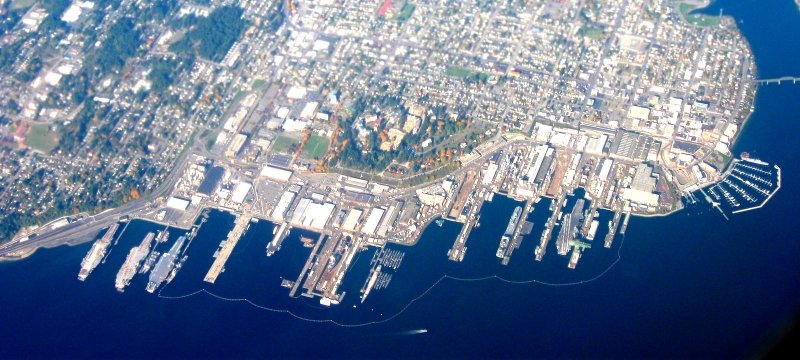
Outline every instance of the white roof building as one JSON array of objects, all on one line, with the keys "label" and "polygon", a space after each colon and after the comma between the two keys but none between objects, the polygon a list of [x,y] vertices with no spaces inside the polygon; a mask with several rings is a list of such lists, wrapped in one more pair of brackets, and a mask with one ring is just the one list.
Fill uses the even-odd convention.
[{"label": "white roof building", "polygon": [[282,221],[285,219],[285,215],[288,208],[294,200],[296,193],[288,191],[282,195],[277,204],[273,210],[271,217],[278,221]]},{"label": "white roof building", "polygon": [[363,211],[359,209],[351,209],[348,213],[342,225],[342,229],[346,231],[354,231],[357,225],[358,225],[358,221],[363,213]]},{"label": "white roof building", "polygon": [[170,197],[167,202],[166,205],[167,208],[174,209],[182,211],[185,211],[188,207],[190,205],[190,201],[186,199],[175,197]]},{"label": "white roof building", "polygon": [[378,208],[373,208],[369,214],[362,228],[362,232],[369,235],[374,235],[376,231],[382,217],[385,211],[384,209]]},{"label": "white roof building", "polygon": [[231,201],[238,204],[242,204],[245,200],[252,188],[252,184],[248,182],[241,182],[237,184],[232,193]]},{"label": "white roof building", "polygon": [[335,209],[335,205],[331,203],[324,203],[322,204],[313,202],[311,199],[305,198],[300,200],[296,208],[292,218],[292,222],[297,225],[301,225],[313,229],[323,229],[327,223],[330,217]]},{"label": "white roof building", "polygon": [[294,172],[287,170],[267,165],[261,170],[260,177],[276,181],[284,182],[288,182]]}]

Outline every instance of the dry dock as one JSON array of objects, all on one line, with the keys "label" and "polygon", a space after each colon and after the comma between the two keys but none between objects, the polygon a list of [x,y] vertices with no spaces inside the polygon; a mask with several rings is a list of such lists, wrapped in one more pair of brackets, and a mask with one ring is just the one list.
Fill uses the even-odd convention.
[{"label": "dry dock", "polygon": [[228,235],[227,239],[222,242],[219,250],[216,254],[215,259],[204,279],[205,282],[214,283],[221,272],[224,271],[224,266],[231,254],[235,246],[248,227],[251,219],[251,217],[247,215],[241,215],[237,220],[235,226]]}]

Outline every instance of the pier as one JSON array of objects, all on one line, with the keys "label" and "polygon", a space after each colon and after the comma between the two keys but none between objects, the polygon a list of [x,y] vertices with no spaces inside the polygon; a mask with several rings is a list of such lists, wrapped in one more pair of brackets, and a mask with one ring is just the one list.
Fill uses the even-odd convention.
[{"label": "pier", "polygon": [[[312,297],[317,284],[322,276],[329,260],[333,254],[337,246],[344,236],[340,234],[336,235],[333,235],[326,240],[324,242],[325,244],[319,253],[312,253],[308,260],[312,262],[309,266],[310,271],[304,282],[302,283],[302,287],[306,290],[303,295]],[[317,249],[317,246],[321,244],[325,238],[325,234],[320,234],[314,248]]]},{"label": "pier", "polygon": [[615,211],[614,216],[609,225],[609,230],[605,237],[604,244],[604,248],[610,248],[619,226],[622,213],[621,211]]},{"label": "pier", "polygon": [[323,235],[321,235],[319,240],[315,245],[310,254],[299,275],[297,280],[294,282],[289,295],[291,297],[296,297],[296,294],[303,282],[303,280],[306,274],[312,266],[316,257],[316,255],[323,241],[322,242]]},{"label": "pier", "polygon": [[467,250],[466,243],[472,230],[478,221],[478,215],[485,199],[481,196],[475,196],[475,202],[466,217],[467,218],[459,234],[456,239],[452,248],[448,252],[448,257],[451,261],[455,261],[459,262],[463,260],[466,250]]},{"label": "pier", "polygon": [[795,85],[800,79],[800,77],[784,76],[784,77],[761,79],[752,80],[756,85],[766,85],[775,84],[780,85],[784,82],[790,82]]},{"label": "pier", "polygon": [[251,219],[251,217],[247,215],[241,215],[237,220],[233,229],[229,233],[227,239],[222,242],[220,248],[216,254],[216,257],[204,279],[204,281],[213,284],[216,280],[221,272],[224,271],[224,266],[231,254],[235,246],[248,227]]},{"label": "pier", "polygon": [[513,252],[518,248],[522,240],[522,230],[526,222],[528,216],[532,210],[534,202],[532,200],[528,200],[525,205],[519,219],[516,227],[511,241],[502,260],[502,265],[507,265]]},{"label": "pier", "polygon": [[753,207],[745,209],[740,209],[733,211],[733,214],[744,212],[761,208],[773,197],[782,186],[781,181],[782,176],[780,167],[774,164],[774,168],[777,174],[777,185],[775,189],[766,198],[760,205]]},{"label": "pier", "polygon": [[625,233],[631,217],[631,211],[629,210],[625,213],[625,217],[621,226],[620,230],[620,234],[622,235],[626,234]]},{"label": "pier", "polygon": [[273,238],[273,240],[268,243],[266,251],[266,255],[270,256],[280,249],[282,241],[288,236],[289,232],[289,227],[288,223],[284,222],[280,226],[277,230]]},{"label": "pier", "polygon": [[553,211],[551,216],[548,220],[546,224],[540,240],[540,244],[536,247],[535,252],[535,257],[536,261],[541,261],[546,252],[546,249],[552,234],[552,231],[563,209],[563,205],[565,197],[566,196],[562,194],[554,200],[551,206],[554,206]]},{"label": "pier", "polygon": [[456,239],[452,248],[448,252],[448,256],[449,260],[458,262],[462,261],[464,256],[467,249],[466,242],[474,226],[475,226],[476,220],[474,216],[470,216],[467,222],[465,222],[459,234]]}]

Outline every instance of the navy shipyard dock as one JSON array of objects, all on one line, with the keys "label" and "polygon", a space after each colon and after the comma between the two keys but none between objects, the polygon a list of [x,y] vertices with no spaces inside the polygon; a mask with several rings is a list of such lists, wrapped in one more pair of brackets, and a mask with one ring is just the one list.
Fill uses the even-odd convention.
[{"label": "navy shipyard dock", "polygon": [[[650,167],[555,150],[546,144],[527,149],[514,141],[509,141],[494,152],[490,152],[446,178],[405,190],[341,175],[314,175],[282,169],[270,169],[283,177],[277,181],[269,171],[267,180],[247,178],[246,174],[240,173],[214,180],[221,183],[204,187],[203,196],[191,194],[191,188],[178,187],[179,192],[161,203],[169,205],[165,209],[149,211],[155,221],[164,224],[189,222],[205,213],[203,209],[211,207],[237,215],[233,227],[213,255],[214,259],[203,280],[213,284],[218,280],[240,239],[249,228],[252,221],[263,219],[275,224],[264,254],[272,257],[295,230],[301,232],[300,240],[310,251],[300,272],[280,281],[289,296],[315,298],[324,306],[338,305],[347,294],[339,290],[357,254],[370,248],[378,249],[359,295],[365,301],[388,286],[402,256],[389,251],[388,245],[413,246],[429,225],[442,226],[446,220],[463,224],[447,255],[450,260],[458,262],[464,260],[471,232],[481,225],[481,212],[486,201],[492,201],[495,196],[505,196],[524,203],[514,209],[498,242],[495,254],[502,265],[508,265],[523,241],[538,241],[533,252],[514,257],[515,261],[541,261],[554,241],[557,255],[566,258],[569,269],[574,269],[585,254],[599,229],[609,227],[603,244],[610,248],[615,235],[624,231],[631,217],[643,210],[638,198],[627,199],[620,192],[631,192],[645,201],[656,198],[638,189],[656,189],[657,182]],[[751,161],[743,161],[728,171],[729,177],[719,182],[719,188],[708,189],[709,196],[740,196],[729,203],[744,202],[756,195],[769,197],[771,184],[779,184],[779,179],[767,166]],[[143,257],[131,248],[130,260],[119,271],[118,287],[123,290],[137,267],[140,273],[153,269],[147,291],[153,291],[173,277],[184,261],[179,254],[192,239],[181,237],[171,249],[162,254],[154,251]],[[534,225],[527,220],[542,197],[550,198],[550,212],[541,232],[528,237]],[[603,209],[614,211],[613,219],[606,224],[600,222],[598,212]],[[665,203],[648,207],[654,211]],[[148,248],[145,238],[141,249]],[[556,167],[556,158],[564,164]]]},{"label": "navy shipyard dock", "polygon": [[234,228],[229,233],[227,238],[220,244],[220,248],[214,255],[215,259],[204,279],[205,282],[214,283],[217,279],[220,273],[224,271],[224,267],[234,248],[241,237],[250,225],[251,217],[247,215],[241,215],[236,221]]}]

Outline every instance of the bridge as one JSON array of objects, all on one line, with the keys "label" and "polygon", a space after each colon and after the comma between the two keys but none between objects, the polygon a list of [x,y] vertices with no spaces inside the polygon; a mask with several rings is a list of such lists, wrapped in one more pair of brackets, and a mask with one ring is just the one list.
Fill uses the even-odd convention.
[{"label": "bridge", "polygon": [[775,84],[779,85],[783,82],[790,82],[793,84],[797,84],[797,82],[800,82],[800,77],[785,76],[783,77],[776,78],[760,79],[756,79],[752,81],[758,85],[766,85]]}]

